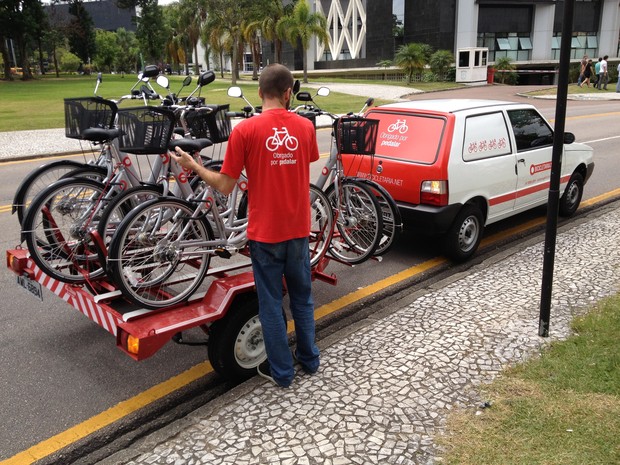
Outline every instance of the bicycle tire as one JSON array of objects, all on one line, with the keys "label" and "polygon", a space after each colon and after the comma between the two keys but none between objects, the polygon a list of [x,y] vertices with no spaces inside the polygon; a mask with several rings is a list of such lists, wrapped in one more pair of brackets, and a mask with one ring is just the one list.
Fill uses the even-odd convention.
[{"label": "bicycle tire", "polygon": [[360,178],[355,178],[356,181],[361,182],[368,186],[377,199],[382,211],[382,219],[383,223],[382,234],[379,244],[373,255],[379,256],[388,252],[394,244],[402,229],[402,217],[399,209],[393,198],[385,188],[372,180]]},{"label": "bicycle tire", "polygon": [[[147,202],[127,215],[118,227],[110,244],[107,266],[109,274],[119,289],[127,299],[139,306],[149,309],[156,309],[173,306],[187,301],[200,286],[206,275],[210,262],[210,254],[202,247],[192,249],[192,242],[213,240],[213,230],[203,214],[194,219],[195,206],[185,200],[170,198],[163,198]],[[178,230],[185,234],[179,242]]]},{"label": "bicycle tire", "polygon": [[104,274],[104,270],[101,266],[95,245],[89,232],[91,225],[96,224],[98,211],[95,207],[105,194],[106,188],[102,183],[88,178],[69,178],[56,182],[36,196],[27,212],[22,229],[22,240],[26,242],[29,251],[34,261],[44,273],[62,282],[73,284],[81,284],[89,280],[96,279]]},{"label": "bicycle tire", "polygon": [[113,197],[109,202],[101,214],[100,220],[97,225],[97,233],[101,241],[97,246],[97,250],[99,255],[99,260],[103,267],[106,268],[108,247],[115,231],[127,214],[140,205],[152,200],[160,197],[163,193],[163,185],[145,185],[143,186],[135,186]]},{"label": "bicycle tire", "polygon": [[309,237],[310,255],[310,266],[315,267],[326,254],[329,249],[330,243],[332,238],[334,217],[331,205],[329,199],[321,189],[311,183],[310,188],[310,202],[311,206],[310,215],[310,233]]},{"label": "bicycle tire", "polygon": [[352,265],[361,263],[372,257],[376,250],[381,239],[383,226],[382,221],[382,210],[376,197],[366,185],[352,179],[345,178],[340,181],[343,202],[338,202],[334,183],[329,186],[326,193],[333,208],[336,219],[335,223],[336,227],[331,241],[329,251],[332,256],[338,260]]},{"label": "bicycle tire", "polygon": [[55,182],[66,177],[79,170],[78,176],[99,179],[103,179],[106,174],[106,168],[95,165],[69,160],[58,160],[53,162],[45,164],[30,172],[22,181],[18,187],[14,196],[12,207],[12,212],[17,214],[19,224],[22,225],[29,205],[37,194]]}]

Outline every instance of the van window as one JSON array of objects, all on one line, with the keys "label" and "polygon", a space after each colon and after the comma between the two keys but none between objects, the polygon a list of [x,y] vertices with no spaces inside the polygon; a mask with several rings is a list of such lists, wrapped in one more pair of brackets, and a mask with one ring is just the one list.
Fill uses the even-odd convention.
[{"label": "van window", "polygon": [[523,109],[521,110],[509,110],[508,113],[513,129],[518,152],[539,148],[553,144],[553,132],[544,119],[535,109]]},{"label": "van window", "polygon": [[441,143],[446,122],[445,118],[441,117],[422,115],[416,115],[409,113],[385,113],[373,111],[367,116],[380,119],[376,147],[376,155],[384,157],[424,164],[431,164],[436,161]]},{"label": "van window", "polygon": [[507,126],[502,112],[497,112],[467,117],[465,123],[465,132],[463,150],[463,161],[470,161],[509,154],[511,153],[510,142]]}]

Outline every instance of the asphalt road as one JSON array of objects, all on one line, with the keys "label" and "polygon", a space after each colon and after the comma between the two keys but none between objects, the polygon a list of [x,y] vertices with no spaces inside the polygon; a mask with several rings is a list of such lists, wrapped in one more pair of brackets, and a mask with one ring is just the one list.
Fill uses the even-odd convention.
[{"label": "asphalt road", "polygon": [[[42,303],[15,286],[15,274],[6,271],[0,275],[0,299],[3,303],[0,319],[0,377],[2,424],[0,431],[0,462],[25,451],[32,456],[47,457],[65,446],[77,453],[93,441],[106,442],[108,435],[122,424],[129,430],[149,419],[159,419],[168,406],[185,402],[186,410],[227,388],[220,378],[202,367],[207,355],[205,346],[182,346],[170,343],[150,359],[137,363],[115,348],[114,338],[64,302],[45,290]],[[584,201],[601,201],[601,197],[620,188],[620,167],[615,159],[620,138],[620,102],[569,101],[566,130],[575,133],[578,141],[594,146],[596,169],[585,189]],[[339,278],[336,286],[318,282],[315,287],[317,307],[328,313],[328,304],[337,308],[336,300],[356,292],[366,295],[362,288],[404,270],[408,270],[435,257],[439,250],[433,242],[405,233],[391,253],[381,262],[369,262],[353,268],[333,265],[328,269]],[[0,241],[4,250],[19,245],[19,228],[9,209],[18,180],[42,161],[4,162],[0,171]],[[523,87],[494,86],[420,95],[413,98],[488,98],[523,101],[514,91],[525,91]],[[487,229],[487,236],[500,235],[533,219],[545,217],[543,208]],[[150,389],[179,376],[177,388],[161,400],[149,402]],[[531,100],[547,118],[554,120],[555,100]],[[320,130],[319,135],[321,153],[328,152],[329,130]],[[119,404],[127,412],[119,421],[106,417],[106,412],[118,411]],[[187,369],[200,371],[196,381],[188,382]],[[186,339],[197,341],[203,337],[198,330],[187,335]],[[378,289],[379,294],[389,293],[390,289]],[[135,399],[146,399],[144,407]],[[196,392],[208,392],[202,398]],[[372,294],[365,299],[377,299]]]}]

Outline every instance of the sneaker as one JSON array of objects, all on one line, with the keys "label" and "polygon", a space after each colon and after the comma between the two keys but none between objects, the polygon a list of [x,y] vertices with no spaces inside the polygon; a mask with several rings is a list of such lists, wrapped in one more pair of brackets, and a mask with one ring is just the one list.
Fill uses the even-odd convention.
[{"label": "sneaker", "polygon": [[292,354],[293,358],[295,362],[299,363],[301,366],[303,371],[308,374],[315,374],[318,370],[318,366],[316,369],[312,370],[308,368],[308,367],[298,360],[295,349],[294,351],[293,349]]},{"label": "sneaker", "polygon": [[271,373],[271,370],[270,365],[268,360],[266,360],[260,364],[257,368],[257,371],[258,375],[270,381],[277,386],[285,388],[289,386],[287,385],[282,385],[277,382],[273,377]]}]

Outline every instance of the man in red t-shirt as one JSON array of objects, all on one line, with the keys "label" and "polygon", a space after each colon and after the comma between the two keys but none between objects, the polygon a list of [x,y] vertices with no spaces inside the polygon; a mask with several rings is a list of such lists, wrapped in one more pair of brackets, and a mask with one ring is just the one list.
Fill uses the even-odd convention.
[{"label": "man in red t-shirt", "polygon": [[308,238],[310,230],[309,164],[319,158],[315,129],[311,121],[288,111],[292,95],[293,77],[287,68],[279,64],[272,64],[263,69],[259,79],[259,95],[262,101],[262,113],[239,123],[230,135],[224,161],[220,172],[210,171],[199,164],[189,155],[177,147],[178,156],[173,156],[183,167],[194,171],[206,182],[224,194],[231,193],[244,167],[248,181],[248,236],[254,276],[259,302],[259,312],[268,360],[258,367],[258,373],[282,387],[289,387],[294,377],[293,360],[288,345],[286,322],[282,315],[282,276],[286,282],[297,339],[297,346],[294,355],[306,372],[315,373],[319,366],[319,352],[315,342],[314,304],[312,296]]}]

